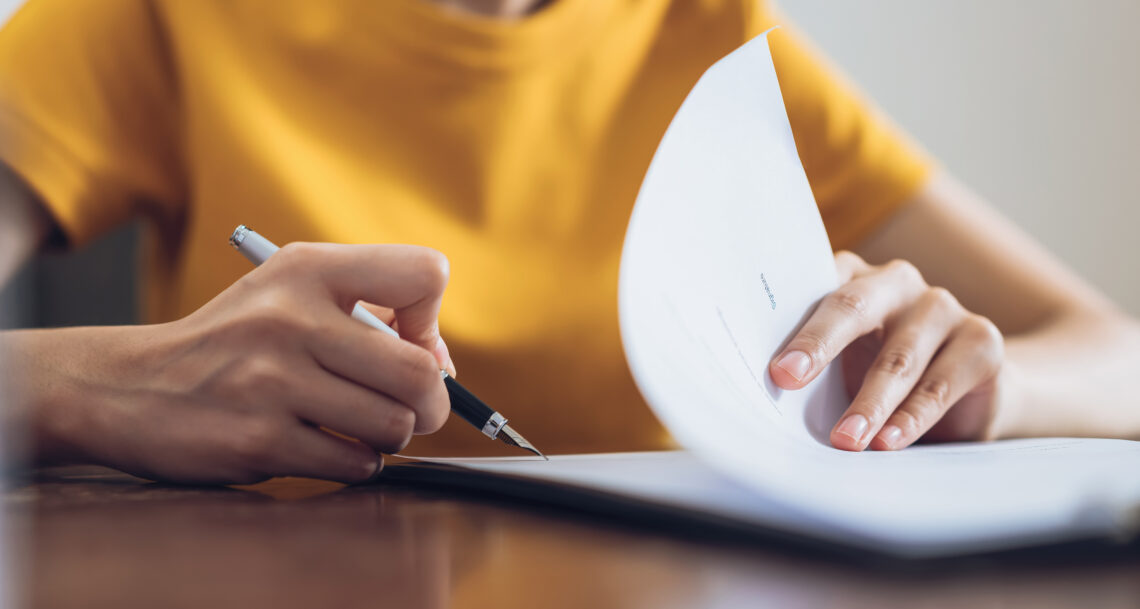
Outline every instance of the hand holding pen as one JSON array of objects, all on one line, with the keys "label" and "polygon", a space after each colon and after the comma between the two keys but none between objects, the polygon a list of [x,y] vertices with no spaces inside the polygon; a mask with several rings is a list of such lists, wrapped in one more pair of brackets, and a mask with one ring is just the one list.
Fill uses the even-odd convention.
[{"label": "hand holding pen", "polygon": [[[52,390],[29,410],[39,452],[60,461],[107,465],[145,478],[185,483],[250,483],[277,476],[301,476],[353,483],[371,479],[383,464],[379,453],[399,452],[415,433],[435,432],[448,417],[450,400],[439,369],[447,364],[437,346],[436,318],[447,279],[446,260],[438,253],[420,246],[297,244],[282,249],[190,315],[173,322],[138,326],[73,328],[11,332],[5,344],[23,355],[7,363],[11,374]],[[366,328],[348,315],[359,299],[393,309],[403,340]],[[51,368],[34,362],[55,362]]]},{"label": "hand holding pen", "polygon": [[[403,329],[399,332],[373,314],[358,301],[352,306],[351,317],[396,339],[403,338],[419,344],[434,353],[441,363],[440,376],[448,392],[451,410],[472,425],[490,439],[498,439],[509,445],[522,448],[546,459],[544,455],[520,434],[511,428],[503,415],[489,407],[454,379],[455,371],[446,347],[439,335],[436,317],[440,303],[435,299],[431,326],[424,326],[426,331],[407,330]],[[244,225],[239,225],[230,236],[230,245],[254,264],[259,266],[281,249],[270,241]],[[444,270],[447,266],[446,259],[441,256],[436,265]],[[400,322],[401,318],[397,310],[396,321]]]}]

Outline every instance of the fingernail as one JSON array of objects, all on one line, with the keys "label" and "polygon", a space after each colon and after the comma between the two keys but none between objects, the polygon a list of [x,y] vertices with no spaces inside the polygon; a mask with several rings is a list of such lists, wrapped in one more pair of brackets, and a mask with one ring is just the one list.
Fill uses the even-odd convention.
[{"label": "fingernail", "polygon": [[902,430],[898,427],[894,425],[887,425],[882,429],[878,435],[878,437],[888,449],[894,449],[896,446],[902,435]]},{"label": "fingernail", "polygon": [[450,355],[449,349],[441,337],[436,344],[435,354],[443,369],[447,370],[450,376],[456,376],[456,372],[454,364]]},{"label": "fingernail", "polygon": [[798,381],[804,380],[811,368],[811,358],[804,352],[796,350],[788,352],[779,359],[776,365],[782,369]]},{"label": "fingernail", "polygon": [[853,439],[857,445],[861,440],[868,427],[868,420],[862,414],[853,414],[844,419],[836,429],[836,433],[847,436]]},{"label": "fingernail", "polygon": [[380,473],[383,468],[383,458],[378,456],[375,461],[365,466],[366,474],[366,478],[360,483],[365,484],[373,482],[378,478]]}]

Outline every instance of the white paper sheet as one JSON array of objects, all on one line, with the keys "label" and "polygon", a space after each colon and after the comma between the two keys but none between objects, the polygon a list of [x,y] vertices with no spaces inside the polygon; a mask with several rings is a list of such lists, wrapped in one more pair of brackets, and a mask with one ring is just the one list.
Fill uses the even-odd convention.
[{"label": "white paper sheet", "polygon": [[897,452],[848,453],[827,445],[828,431],[848,403],[837,367],[832,367],[802,391],[786,392],[773,386],[767,364],[819,300],[838,285],[831,249],[797,154],[764,35],[743,46],[710,69],[687,98],[664,137],[644,181],[627,234],[619,283],[622,341],[637,384],[654,411],[688,453],[679,455],[564,457],[548,462],[520,460],[464,462],[469,467],[565,481],[700,507],[823,537],[910,555],[934,555],[1121,530],[1140,501],[1140,442],[1061,439],[916,447]]},{"label": "white paper sheet", "polygon": [[[1118,463],[1136,460],[1137,443],[1112,440],[1025,439],[984,446],[922,447],[914,452],[931,461],[923,474],[946,486],[944,493],[924,494],[924,486],[879,463],[871,463],[871,478],[852,471],[845,474],[867,487],[854,494],[845,488],[810,500],[740,480],[684,451],[551,456],[549,463],[533,457],[456,459],[430,459],[477,470],[573,485],[677,508],[687,509],[822,540],[905,557],[933,557],[992,550],[1066,540],[1127,535],[1136,525],[1137,489],[1113,484],[1122,478]],[[964,449],[972,456],[956,463],[955,472],[939,471],[944,457]],[[985,457],[987,451],[1004,453],[995,472]],[[1033,471],[1050,471],[1050,476],[1019,477]],[[805,483],[811,484],[819,472],[804,472]],[[903,487],[881,493],[889,484]]]},{"label": "white paper sheet", "polygon": [[[798,157],[767,46],[765,35],[738,49],[708,70],[682,105],[661,142],[645,178],[626,235],[619,285],[620,320],[624,348],[638,386],[658,416],[683,445],[718,461],[738,463],[752,447],[795,442],[823,442],[845,399],[840,375],[830,369],[803,391],[786,392],[773,385],[767,363],[821,297],[838,287],[832,252],[807,180]],[[754,467],[784,471],[787,452],[764,450],[766,459]]]}]

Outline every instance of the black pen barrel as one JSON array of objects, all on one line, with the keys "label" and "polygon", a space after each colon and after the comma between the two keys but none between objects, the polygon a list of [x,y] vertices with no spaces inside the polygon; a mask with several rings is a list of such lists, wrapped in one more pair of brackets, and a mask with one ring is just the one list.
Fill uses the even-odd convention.
[{"label": "black pen barrel", "polygon": [[478,429],[482,429],[491,418],[495,411],[484,403],[473,394],[449,376],[444,376],[444,382],[448,392],[452,411]]}]

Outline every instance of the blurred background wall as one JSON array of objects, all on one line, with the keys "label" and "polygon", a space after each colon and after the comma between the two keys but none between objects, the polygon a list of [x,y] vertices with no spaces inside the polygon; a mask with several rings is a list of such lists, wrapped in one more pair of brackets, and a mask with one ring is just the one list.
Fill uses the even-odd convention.
[{"label": "blurred background wall", "polygon": [[882,108],[934,154],[945,166],[1134,314],[1140,314],[1140,273],[1135,268],[1140,258],[1140,83],[1140,38],[1134,29],[1140,21],[1140,3],[1133,0],[859,0],[781,0],[781,6]]},{"label": "blurred background wall", "polygon": [[[1140,279],[1133,267],[1140,257],[1140,205],[1137,200],[1140,153],[1140,120],[1135,113],[1140,92],[1140,37],[1133,32],[1140,19],[1140,3],[1130,0],[970,0],[944,1],[922,0],[782,0],[783,11],[816,41],[879,105],[951,170],[1132,312],[1140,315]],[[136,315],[133,251],[138,228],[129,226],[79,253],[41,257],[1,296],[4,325],[51,325],[130,322]],[[0,21],[18,5],[20,0],[0,0]]]}]

